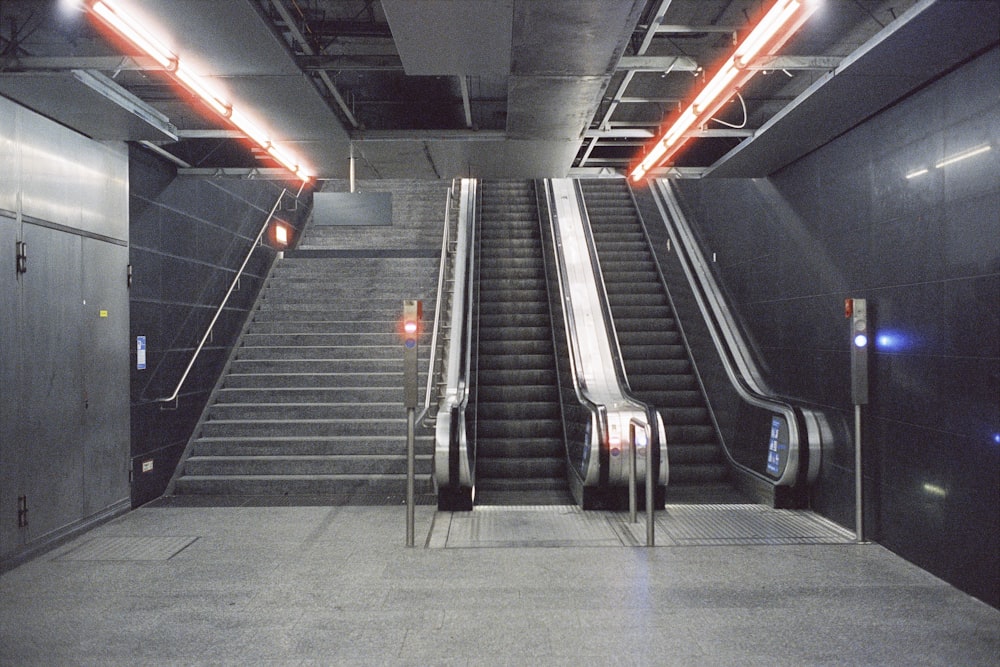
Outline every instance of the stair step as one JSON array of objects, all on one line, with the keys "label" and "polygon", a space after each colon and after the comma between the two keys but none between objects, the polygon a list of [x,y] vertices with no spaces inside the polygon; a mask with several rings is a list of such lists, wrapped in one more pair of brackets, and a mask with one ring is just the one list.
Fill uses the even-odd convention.
[{"label": "stair step", "polygon": [[[278,455],[297,456],[354,455],[404,455],[407,446],[405,433],[361,438],[354,434],[341,436],[313,436],[291,437],[282,435],[273,437],[254,436],[236,437],[203,437],[195,440],[192,446],[192,454],[196,456],[274,456]],[[415,451],[419,454],[429,454],[433,452],[433,438],[431,434],[418,431],[415,437]]]},{"label": "stair step", "polygon": [[[254,456],[191,456],[184,463],[184,475],[204,476],[293,475],[361,475],[407,474],[407,460],[405,455],[304,455],[274,455],[258,455]],[[415,469],[419,475],[431,473],[431,455],[415,456]]]},{"label": "stair step", "polygon": [[[346,475],[211,475],[183,476],[177,480],[174,492],[179,495],[195,494],[202,495],[279,496],[293,495],[354,494],[365,496],[384,494],[406,494],[407,475],[392,474],[374,475]],[[433,492],[431,477],[422,475],[416,482],[416,492],[424,494]]]},{"label": "stair step", "polygon": [[208,407],[208,423],[217,420],[303,420],[353,418],[360,416],[371,418],[381,417],[389,419],[406,414],[402,399],[398,402],[364,403],[244,403],[227,404],[217,403]]}]

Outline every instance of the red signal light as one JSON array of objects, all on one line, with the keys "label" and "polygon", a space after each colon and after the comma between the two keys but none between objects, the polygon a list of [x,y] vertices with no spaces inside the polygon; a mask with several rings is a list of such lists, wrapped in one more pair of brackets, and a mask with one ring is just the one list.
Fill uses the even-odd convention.
[{"label": "red signal light", "polygon": [[405,348],[415,348],[417,344],[417,340],[421,332],[422,306],[422,301],[405,301],[403,317],[401,324],[401,331]]}]

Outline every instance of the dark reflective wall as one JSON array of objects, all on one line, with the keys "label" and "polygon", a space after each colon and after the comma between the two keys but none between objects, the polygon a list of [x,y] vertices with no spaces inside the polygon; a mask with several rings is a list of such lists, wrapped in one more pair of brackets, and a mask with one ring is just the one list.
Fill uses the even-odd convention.
[{"label": "dark reflective wall", "polygon": [[[993,606],[1000,604],[1000,254],[1000,49],[994,48],[767,179],[678,181],[682,201],[742,319],[757,344],[775,390],[834,408],[853,425],[849,378],[848,327],[843,304],[846,297],[867,298],[876,333],[870,359],[871,404],[864,408],[866,535]],[[813,496],[813,507],[842,524],[854,526],[853,451],[825,452],[821,480]]]},{"label": "dark reflective wall", "polygon": [[[166,406],[155,399],[170,396],[285,183],[276,181],[177,177],[173,168],[144,150],[132,148],[129,158],[130,261],[134,272],[130,293],[132,506],[137,506],[162,495],[258,294],[276,253],[269,248],[257,248],[183,387],[177,403]],[[298,230],[303,226],[310,196],[305,195],[295,211],[283,210],[276,216]],[[136,336],[146,336],[146,370],[137,369]]]}]

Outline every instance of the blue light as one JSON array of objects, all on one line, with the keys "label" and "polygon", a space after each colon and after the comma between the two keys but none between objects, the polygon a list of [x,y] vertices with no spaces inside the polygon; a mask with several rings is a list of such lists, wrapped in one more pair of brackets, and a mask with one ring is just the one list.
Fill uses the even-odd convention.
[{"label": "blue light", "polygon": [[854,337],[854,345],[859,348],[862,348],[866,346],[868,342],[867,335],[860,333]]},{"label": "blue light", "polygon": [[879,350],[888,352],[901,351],[911,346],[911,341],[909,337],[899,332],[893,331],[880,331],[875,338],[875,345]]},{"label": "blue light", "polygon": [[993,440],[996,444],[1000,444],[1000,433],[997,433],[993,435]]}]

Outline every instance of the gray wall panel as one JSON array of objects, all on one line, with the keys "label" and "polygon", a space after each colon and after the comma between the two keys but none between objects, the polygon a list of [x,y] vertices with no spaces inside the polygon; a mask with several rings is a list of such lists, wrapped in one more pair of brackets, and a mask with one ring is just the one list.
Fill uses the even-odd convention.
[{"label": "gray wall panel", "polygon": [[63,128],[28,110],[20,109],[19,139],[22,164],[21,203],[22,215],[125,241],[128,237],[127,181],[128,175],[127,150],[124,144],[101,144]]},{"label": "gray wall panel", "polygon": [[16,140],[17,106],[5,98],[0,97],[0,211],[15,212],[19,173],[18,165],[19,161]]},{"label": "gray wall panel", "polygon": [[[0,565],[4,566],[124,507],[128,496],[128,300],[125,277],[128,254],[128,165],[125,145],[101,145],[5,100],[0,100],[0,209],[11,209],[0,220],[0,257],[5,257],[0,275],[0,410]],[[14,245],[19,239],[27,243],[27,272],[17,277],[14,271]],[[17,502],[20,495],[27,497],[28,526],[18,528]]]},{"label": "gray wall panel", "polygon": [[29,515],[28,540],[36,540],[82,517],[84,451],[80,442],[83,413],[81,350],[81,236],[26,224],[22,231],[29,253],[28,271],[22,277],[22,307],[19,320],[21,349],[18,389],[19,399],[15,449],[21,459],[23,491],[28,497]]},{"label": "gray wall panel", "polygon": [[[0,353],[0,509],[0,559],[15,549],[21,539],[17,526],[17,518],[11,508],[15,508],[20,489],[20,462],[13,452],[15,437],[13,430],[18,402],[13,390],[16,385],[16,358],[12,353]],[[17,340],[18,287],[14,271],[0,269],[0,340],[8,342]],[[5,249],[13,248],[17,238],[17,232],[13,218],[0,215],[0,248]]]},{"label": "gray wall panel", "polygon": [[129,305],[126,277],[129,258],[128,248],[90,239],[83,239],[82,276],[82,353],[85,397],[84,424],[81,444],[85,453],[84,472],[84,513],[90,515],[114,503],[129,499],[128,469],[129,417]]}]

